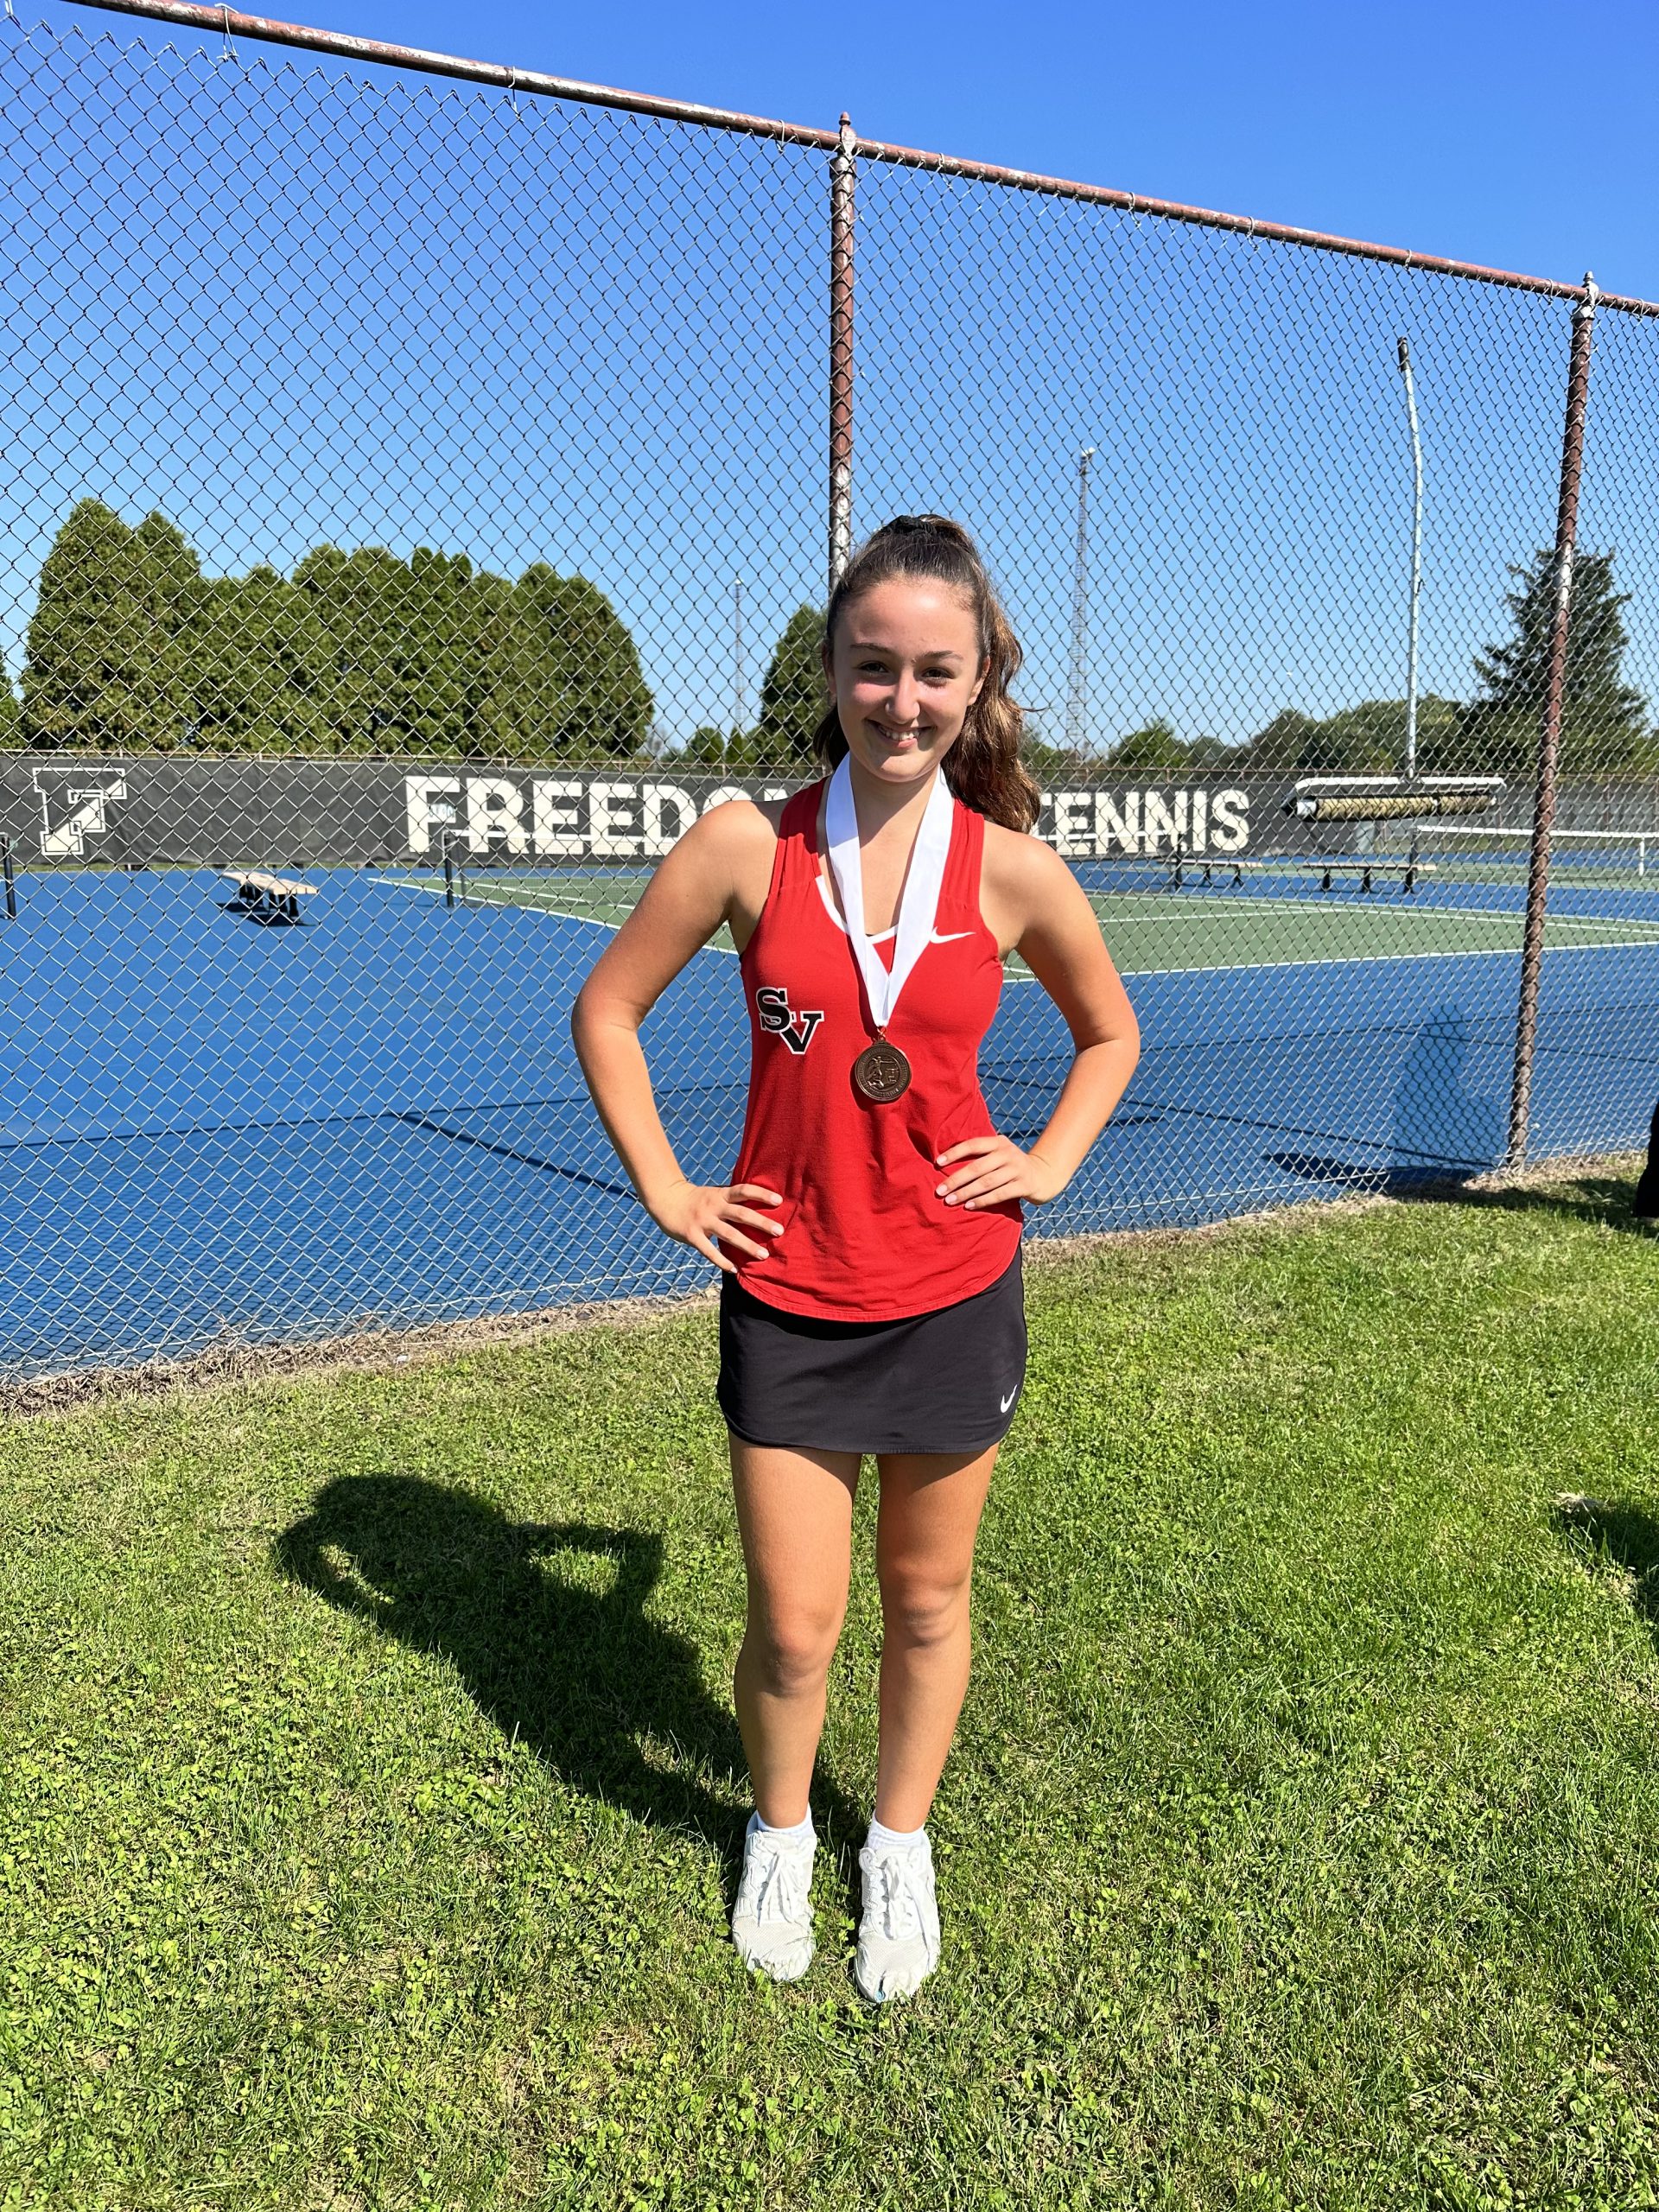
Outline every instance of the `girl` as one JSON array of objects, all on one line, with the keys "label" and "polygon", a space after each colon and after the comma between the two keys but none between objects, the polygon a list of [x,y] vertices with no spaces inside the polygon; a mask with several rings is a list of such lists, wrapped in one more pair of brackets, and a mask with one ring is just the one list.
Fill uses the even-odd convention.
[{"label": "girl", "polygon": [[[575,1042],[598,1110],[646,1209],[664,1231],[703,1252],[721,1273],[720,1381],[748,1582],[747,1626],[735,1668],[735,1703],[755,1795],[731,1932],[745,1962],[781,1982],[804,1974],[812,1955],[810,1778],[849,1586],[853,1501],[862,1458],[874,1457],[880,1484],[876,1561],[884,1619],[875,1814],[860,1858],[864,1894],[855,1978],[874,2002],[912,1993],[938,1961],[938,1920],[926,1822],[968,1683],[972,1553],[992,1469],[1023,1385],[1026,1345],[1020,1250],[1023,1203],[1045,1204],[1064,1190],[1121,1096],[1138,1056],[1136,1024],[1088,902],[1063,861],[1030,836],[1039,795],[1018,760],[1021,716],[1007,693],[1021,653],[976,548],[959,524],[923,515],[889,522],[858,552],[830,597],[823,658],[830,703],[816,738],[829,778],[779,805],[732,802],[709,810],[675,846],[585,983],[573,1015]],[[662,990],[725,923],[738,948],[753,1030],[749,1109],[734,1181],[696,1186],[682,1174],[658,1116],[638,1029]],[[994,1131],[977,1084],[976,1053],[999,1001],[1002,960],[1016,950],[1061,1011],[1077,1049],[1050,1121],[1029,1152]]]}]

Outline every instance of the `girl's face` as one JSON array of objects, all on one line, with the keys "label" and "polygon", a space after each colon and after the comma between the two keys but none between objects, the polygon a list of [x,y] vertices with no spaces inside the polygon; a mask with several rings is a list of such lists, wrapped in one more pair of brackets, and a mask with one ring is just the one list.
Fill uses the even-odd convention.
[{"label": "girl's face", "polygon": [[876,781],[900,786],[924,779],[937,767],[957,740],[988,671],[988,659],[980,653],[976,618],[957,592],[929,579],[891,578],[874,587],[842,610],[825,657],[826,682],[855,765]]}]

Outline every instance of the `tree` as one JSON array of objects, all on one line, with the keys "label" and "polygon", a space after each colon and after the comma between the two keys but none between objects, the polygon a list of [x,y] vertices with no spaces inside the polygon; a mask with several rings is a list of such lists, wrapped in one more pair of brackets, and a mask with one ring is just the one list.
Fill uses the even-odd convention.
[{"label": "tree", "polygon": [[793,613],[776,644],[761,688],[760,716],[754,737],[756,758],[785,765],[810,758],[815,734],[829,704],[822,658],[824,624],[823,611],[804,603]]},{"label": "tree", "polygon": [[21,718],[16,699],[3,662],[0,662],[0,750],[9,749],[16,746],[20,741]]},{"label": "tree", "polygon": [[527,569],[515,588],[514,598],[534,629],[537,658],[545,654],[546,682],[537,685],[537,737],[542,748],[564,758],[617,758],[641,754],[650,738],[654,702],[644,678],[633,639],[607,596],[581,575],[562,578],[543,563]]},{"label": "tree", "polygon": [[467,556],[416,547],[407,560],[382,547],[315,546],[288,580],[264,564],[244,575],[207,578],[181,533],[158,513],[130,530],[102,502],[84,499],[69,514],[45,563],[24,663],[22,734],[29,745],[319,753],[407,753],[462,758],[555,757],[574,762],[641,757],[651,742],[653,704],[632,637],[606,596],[591,582],[537,564],[516,582],[475,569]]},{"label": "tree", "polygon": [[[1402,775],[1405,766],[1407,711],[1403,699],[1364,701],[1320,721],[1294,709],[1284,709],[1259,734],[1231,754],[1237,772],[1280,775]],[[1457,702],[1430,694],[1418,702],[1418,761],[1421,771],[1445,772],[1457,749],[1461,711]]]},{"label": "tree", "polygon": [[185,742],[218,752],[313,752],[327,749],[330,734],[326,718],[330,666],[328,638],[311,598],[268,566],[261,565],[242,578],[206,579],[200,589],[194,621],[181,636],[181,683],[188,706]]},{"label": "tree", "polygon": [[1239,773],[1284,775],[1297,773],[1303,753],[1318,725],[1315,719],[1297,709],[1287,707],[1281,709],[1262,729],[1236,749]]},{"label": "tree", "polygon": [[1169,721],[1159,717],[1120,739],[1104,755],[1105,764],[1117,772],[1154,778],[1179,777],[1188,772],[1191,763],[1190,748],[1176,734]]},{"label": "tree", "polygon": [[[1649,730],[1647,701],[1623,679],[1623,660],[1629,639],[1622,612],[1630,595],[1614,589],[1611,553],[1579,553],[1573,563],[1562,704],[1561,762],[1564,768],[1583,772],[1651,772],[1659,766],[1659,749]],[[1541,549],[1525,567],[1510,564],[1516,588],[1505,595],[1513,626],[1510,637],[1487,646],[1474,663],[1482,693],[1465,710],[1463,734],[1470,766],[1511,775],[1525,774],[1534,763],[1547,695],[1555,595],[1555,557],[1552,550]]]},{"label": "tree", "polygon": [[175,639],[200,575],[181,538],[156,514],[134,531],[101,501],[86,498],[71,511],[43,564],[35,610],[28,631],[22,681],[22,736],[32,747],[163,747],[176,741],[184,719]]}]

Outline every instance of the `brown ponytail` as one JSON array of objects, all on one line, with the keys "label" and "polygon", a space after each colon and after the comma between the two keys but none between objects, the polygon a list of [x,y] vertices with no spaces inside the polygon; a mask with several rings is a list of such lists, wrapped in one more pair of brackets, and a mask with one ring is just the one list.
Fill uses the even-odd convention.
[{"label": "brown ponytail", "polygon": [[[989,662],[983,685],[943,765],[946,784],[960,802],[1011,830],[1028,831],[1038,817],[1039,791],[1019,758],[1024,717],[1007,691],[1021,664],[1023,655],[982,557],[963,525],[941,515],[898,516],[871,535],[846,568],[830,596],[825,623],[826,652],[842,610],[880,583],[905,575],[943,583],[960,593],[976,617],[982,655]],[[834,768],[848,750],[837,711],[832,704],[814,733],[815,751],[825,766]]]}]

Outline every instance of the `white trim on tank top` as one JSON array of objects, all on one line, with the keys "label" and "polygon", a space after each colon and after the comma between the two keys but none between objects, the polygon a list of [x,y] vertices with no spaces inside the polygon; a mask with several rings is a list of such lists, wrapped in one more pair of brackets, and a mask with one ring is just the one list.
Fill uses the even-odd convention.
[{"label": "white trim on tank top", "polygon": [[[821,873],[817,878],[817,889],[830,919],[843,934],[847,934],[846,925],[836,907],[824,876]],[[868,937],[867,941],[872,944],[878,944],[894,938],[898,932],[895,925],[883,931]]]},{"label": "white trim on tank top", "polygon": [[[836,910],[825,878],[820,874],[817,879],[817,888],[828,916],[837,929],[848,935],[845,922]],[[971,931],[940,933],[934,930],[930,936],[929,942],[932,944],[946,944],[973,935]],[[871,944],[885,942],[897,936],[896,925],[868,938]]]}]

